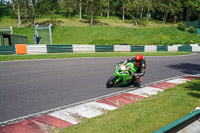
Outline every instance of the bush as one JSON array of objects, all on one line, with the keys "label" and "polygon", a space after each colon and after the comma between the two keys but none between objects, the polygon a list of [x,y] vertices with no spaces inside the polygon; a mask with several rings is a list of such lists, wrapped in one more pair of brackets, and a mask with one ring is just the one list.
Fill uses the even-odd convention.
[{"label": "bush", "polygon": [[195,28],[192,26],[190,26],[188,30],[188,32],[193,33],[195,33]]},{"label": "bush", "polygon": [[186,27],[186,25],[182,22],[178,23],[177,29],[178,28],[180,30],[185,31]]}]

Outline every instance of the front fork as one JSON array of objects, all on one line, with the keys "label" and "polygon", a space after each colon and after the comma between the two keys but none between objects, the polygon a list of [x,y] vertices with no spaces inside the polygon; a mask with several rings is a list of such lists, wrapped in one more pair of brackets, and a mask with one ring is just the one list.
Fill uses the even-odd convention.
[{"label": "front fork", "polygon": [[122,81],[122,77],[118,75],[120,74],[117,72],[116,72],[113,74],[119,78],[116,79],[116,83],[118,83]]}]

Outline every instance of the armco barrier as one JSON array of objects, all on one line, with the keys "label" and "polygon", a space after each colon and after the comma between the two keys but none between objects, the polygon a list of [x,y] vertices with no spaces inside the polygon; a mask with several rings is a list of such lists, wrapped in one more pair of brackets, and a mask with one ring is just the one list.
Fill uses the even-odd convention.
[{"label": "armco barrier", "polygon": [[73,52],[73,50],[72,45],[47,45],[47,52],[50,53],[55,53],[68,52]]},{"label": "armco barrier", "polygon": [[95,52],[95,45],[82,45],[74,44],[72,45],[73,49],[73,52]]},{"label": "armco barrier", "polygon": [[14,54],[15,52],[15,47],[11,46],[0,46],[0,54],[4,55],[5,54]]},{"label": "armco barrier", "polygon": [[157,46],[157,52],[166,51],[168,51],[168,46]]},{"label": "armco barrier", "polygon": [[178,50],[178,46],[168,46],[168,52],[177,52]]},{"label": "armco barrier", "polygon": [[[128,45],[94,45],[82,44],[62,45],[28,45],[24,44],[23,48],[18,48],[22,46],[17,44],[16,46],[18,47],[16,53],[19,54],[19,50],[20,50],[24,49],[22,54],[31,54],[41,54],[52,53],[71,52],[80,52],[78,53],[87,52],[159,52],[163,51],[174,52],[182,51],[191,52],[200,52],[200,44],[194,44],[180,45],[182,44],[174,45],[167,45],[163,46],[151,45],[132,45],[134,46]],[[0,54],[15,54],[15,48],[11,46],[0,46]]]},{"label": "armco barrier", "polygon": [[45,45],[27,45],[27,54],[47,54],[47,46]]},{"label": "armco barrier", "polygon": [[114,52],[114,45],[95,45],[95,51],[98,52]]},{"label": "armco barrier", "polygon": [[131,51],[130,46],[131,45],[114,45],[114,52],[130,52]]},{"label": "armco barrier", "polygon": [[144,46],[131,46],[131,52],[144,52]]},{"label": "armco barrier", "polygon": [[192,52],[192,46],[186,45],[184,46],[180,46],[178,47],[178,51],[181,51]]},{"label": "armco barrier", "polygon": [[192,46],[192,52],[199,52],[200,50],[200,46]]},{"label": "armco barrier", "polygon": [[144,48],[144,52],[157,52],[157,46],[155,45],[145,45]]}]

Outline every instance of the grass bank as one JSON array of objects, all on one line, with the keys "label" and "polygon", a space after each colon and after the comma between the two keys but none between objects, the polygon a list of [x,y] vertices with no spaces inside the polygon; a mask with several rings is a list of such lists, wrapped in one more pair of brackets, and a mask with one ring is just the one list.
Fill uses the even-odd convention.
[{"label": "grass bank", "polygon": [[[153,28],[138,28],[116,27],[109,27],[105,26],[103,27],[99,26],[89,27],[76,27],[72,26],[70,27],[53,27],[52,32],[53,44],[106,44],[113,45],[113,44],[117,45],[121,43],[125,43],[131,45],[148,45],[146,44],[155,45],[159,45],[180,44],[185,44],[200,43],[200,37],[193,33],[193,34],[190,33],[185,31],[181,31],[179,30],[175,27]],[[33,40],[34,30],[33,28],[16,28],[13,33],[21,35],[28,36],[30,45],[31,44],[33,44]]]},{"label": "grass bank", "polygon": [[98,52],[96,53],[56,53],[50,54],[32,55],[0,55],[0,61],[4,61],[21,60],[26,60],[43,59],[50,59],[67,58],[74,58],[91,57],[127,57],[131,56],[132,57],[138,54],[142,54],[144,56],[169,56],[184,55],[191,54],[191,52],[146,52],[148,53],[142,52],[139,53],[135,52]]},{"label": "grass bank", "polygon": [[[91,27],[88,23],[86,18],[81,21],[79,21],[78,17],[70,18],[72,19],[59,17],[53,20],[47,17],[47,18],[41,17],[43,18],[36,18],[36,23],[41,25],[45,24],[45,25],[53,23],[52,33],[53,37],[53,44],[111,44],[115,44],[126,43],[132,45],[144,45],[149,44],[158,45],[181,44],[200,43],[200,37],[193,33],[193,34],[186,31],[181,31],[177,29],[177,25],[172,24],[168,23],[169,24],[164,24],[160,21],[156,21],[152,20],[152,21],[145,22],[145,26],[135,26],[131,20],[122,21],[120,18],[115,17],[111,17],[108,19],[104,17],[99,17],[95,19],[95,24]],[[0,27],[7,27],[13,26],[14,34],[28,36],[30,44],[34,44],[33,43],[34,28],[31,28],[30,23],[23,24],[23,28],[17,28],[17,19],[13,19],[7,16],[2,18],[0,22]]]},{"label": "grass bank", "polygon": [[109,112],[108,113],[95,118],[86,120],[78,125],[61,130],[60,129],[60,133],[118,133],[150,133],[188,114],[192,111],[198,106],[200,105],[200,78],[195,80],[182,84],[170,89],[165,90],[165,91],[158,94],[132,104],[124,106],[116,110]]}]

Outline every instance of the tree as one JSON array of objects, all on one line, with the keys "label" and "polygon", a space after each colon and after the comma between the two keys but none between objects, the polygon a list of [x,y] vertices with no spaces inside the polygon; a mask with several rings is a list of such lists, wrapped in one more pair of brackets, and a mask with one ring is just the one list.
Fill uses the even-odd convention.
[{"label": "tree", "polygon": [[[63,9],[67,9],[66,10],[68,14],[68,17],[71,18],[71,14],[76,10],[76,3],[77,5],[76,0],[63,0],[61,3]],[[80,3],[79,2],[79,4],[80,4]]]},{"label": "tree", "polygon": [[79,1],[79,9],[80,21],[82,20],[82,2],[84,1],[80,0]]},{"label": "tree", "polygon": [[145,4],[147,9],[147,22],[149,19],[150,11],[153,10],[153,4],[152,0],[145,0]]},{"label": "tree", "polygon": [[125,19],[126,12],[130,9],[130,0],[119,0],[120,6],[121,4],[122,14],[122,20],[126,20]]},{"label": "tree", "polygon": [[32,4],[32,27],[35,27],[35,8],[36,4],[35,0],[31,0]]},{"label": "tree", "polygon": [[94,20],[94,13],[95,15],[98,11],[98,6],[95,5],[99,5],[99,2],[101,1],[97,0],[87,0],[87,3],[88,11],[90,15],[90,26],[93,26]]},{"label": "tree", "polygon": [[186,10],[186,15],[185,13],[186,19],[186,21],[190,21],[191,17],[197,16],[195,17],[200,17],[200,16],[198,16],[200,13],[200,9],[199,4],[200,6],[200,0],[188,0],[183,2],[184,7]]},{"label": "tree", "polygon": [[154,2],[156,5],[157,10],[158,10],[163,13],[163,23],[166,23],[168,16],[169,13],[174,14],[176,14],[182,11],[183,10],[182,5],[180,1],[181,0],[158,0]]},{"label": "tree", "polygon": [[18,16],[18,27],[21,27],[21,20],[20,7],[20,0],[17,0],[17,4]]},{"label": "tree", "polygon": [[12,6],[14,12],[15,10],[15,6],[16,0],[12,0]]}]

